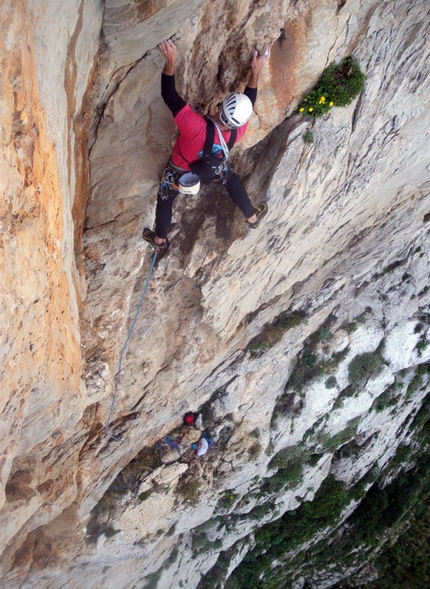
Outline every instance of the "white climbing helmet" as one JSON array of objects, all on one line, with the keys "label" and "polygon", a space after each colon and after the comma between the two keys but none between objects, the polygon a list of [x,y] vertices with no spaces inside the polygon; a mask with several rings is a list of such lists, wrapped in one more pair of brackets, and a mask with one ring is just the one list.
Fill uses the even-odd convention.
[{"label": "white climbing helmet", "polygon": [[244,93],[233,92],[224,99],[219,110],[219,117],[222,124],[230,128],[238,128],[245,124],[250,118],[253,109],[251,101]]}]

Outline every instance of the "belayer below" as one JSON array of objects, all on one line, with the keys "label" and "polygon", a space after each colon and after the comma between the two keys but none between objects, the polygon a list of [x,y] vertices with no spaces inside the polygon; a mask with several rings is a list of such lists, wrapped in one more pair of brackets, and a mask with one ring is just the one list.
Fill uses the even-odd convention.
[{"label": "belayer below", "polygon": [[[145,228],[143,234],[144,239],[157,251],[159,260],[166,253],[169,243],[167,237],[171,222],[173,202],[180,192],[193,193],[193,185],[200,181],[205,184],[220,183],[225,186],[234,203],[242,212],[251,229],[256,228],[259,222],[267,212],[267,203],[263,201],[254,208],[240,179],[225,162],[233,145],[243,137],[256,100],[259,73],[270,57],[270,50],[266,50],[261,56],[255,51],[251,61],[251,76],[243,93],[233,92],[224,99],[215,115],[207,118],[193,111],[176,90],[174,76],[177,50],[171,39],[158,44],[159,50],[166,59],[161,79],[161,93],[164,101],[171,111],[180,133],[168,162],[163,172],[157,196],[155,231]],[[183,175],[185,179],[181,182]]]}]

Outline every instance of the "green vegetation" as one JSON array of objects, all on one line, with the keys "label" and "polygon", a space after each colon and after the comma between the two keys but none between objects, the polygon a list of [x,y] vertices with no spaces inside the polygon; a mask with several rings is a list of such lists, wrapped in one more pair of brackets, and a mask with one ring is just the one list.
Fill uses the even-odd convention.
[{"label": "green vegetation", "polygon": [[267,495],[276,494],[288,487],[294,487],[302,480],[303,468],[303,464],[299,459],[290,464],[288,468],[279,468],[274,476],[263,479],[263,484],[261,488],[261,493]]},{"label": "green vegetation", "polygon": [[305,314],[299,311],[294,312],[283,312],[275,318],[273,322],[265,325],[261,333],[257,336],[248,344],[247,349],[250,353],[251,357],[255,359],[261,356],[279,341],[287,330],[291,329],[297,326],[305,320]]},{"label": "green vegetation", "polygon": [[328,377],[325,382],[325,386],[327,389],[334,388],[337,386],[337,381],[336,377],[332,375],[333,376]]},{"label": "green vegetation", "polygon": [[[348,348],[340,352],[334,353],[330,359],[326,360],[320,359],[317,354],[309,347],[304,349],[301,356],[298,360],[297,364],[288,381],[286,387],[293,387],[300,391],[303,389],[304,385],[315,378],[325,375],[330,376],[337,368],[340,362],[345,358],[348,353]],[[282,396],[279,401],[282,402]]]},{"label": "green vegetation", "polygon": [[409,528],[400,536],[396,542],[383,552],[376,562],[380,579],[368,585],[368,589],[420,589],[430,586],[430,547],[429,543],[430,531],[430,497],[427,491],[425,496],[421,497],[416,504],[413,517]]},{"label": "green vegetation", "polygon": [[245,517],[250,520],[260,521],[267,515],[273,512],[274,507],[271,502],[269,503],[264,503],[260,505],[255,506]]},{"label": "green vegetation", "polygon": [[350,363],[348,367],[350,384],[357,386],[365,383],[369,379],[376,376],[379,372],[382,363],[382,359],[379,353],[377,352],[369,352],[357,355]]},{"label": "green vegetation", "polygon": [[314,141],[314,137],[312,132],[310,131],[306,131],[303,135],[303,140],[305,144],[312,144]]},{"label": "green vegetation", "polygon": [[176,490],[177,494],[181,496],[184,500],[193,505],[197,503],[199,495],[201,484],[201,480],[193,476],[193,474],[184,473],[180,478]]},{"label": "green vegetation", "polygon": [[118,499],[130,490],[134,494],[138,489],[144,476],[159,467],[161,464],[160,456],[156,447],[147,447],[142,449],[136,457],[120,472],[107,491],[101,501],[110,504],[112,499],[116,505]]},{"label": "green vegetation", "polygon": [[268,457],[269,456],[273,453],[274,447],[274,445],[272,441],[270,441],[265,451],[265,453]]},{"label": "green vegetation", "polygon": [[[377,483],[372,486],[361,503],[348,520],[348,524],[351,528],[347,538],[343,538],[341,552],[353,551],[364,544],[369,547],[378,546],[381,538],[385,535],[387,530],[392,529],[407,516],[412,508],[423,505],[421,500],[423,492],[428,497],[428,491],[427,487],[430,477],[430,458],[427,450],[418,460],[415,467],[405,472],[401,471],[399,476],[387,486],[383,487]],[[400,453],[404,455],[405,446],[400,446]]]},{"label": "green vegetation", "polygon": [[195,552],[205,548],[209,541],[206,534],[203,532],[201,532],[193,536],[193,545],[192,543],[193,552]]},{"label": "green vegetation", "polygon": [[296,311],[292,312],[286,311],[279,314],[275,320],[274,319],[273,325],[283,330],[284,332],[295,327],[299,325],[305,321],[306,317],[305,313],[301,311]]},{"label": "green vegetation", "polygon": [[229,585],[229,580],[225,585],[225,576],[232,558],[236,553],[236,547],[234,546],[228,550],[221,553],[216,563],[208,573],[202,577],[196,589],[228,589],[241,589],[234,585]]},{"label": "green vegetation", "polygon": [[240,496],[236,494],[231,490],[227,490],[218,501],[218,507],[222,509],[227,509],[234,505],[236,501],[240,498]]},{"label": "green vegetation", "polygon": [[[413,512],[418,526],[417,536],[405,537],[399,549],[394,545],[377,562],[381,574],[388,574],[385,584],[370,585],[368,589],[419,589],[428,586],[430,552],[427,541],[430,528],[430,494],[428,490],[430,479],[430,396],[407,428],[414,435],[416,442],[400,446],[384,471],[384,478],[376,465],[359,481],[349,489],[329,475],[317,492],[313,501],[302,503],[297,510],[288,512],[278,519],[260,527],[254,532],[255,545],[226,582],[225,577],[232,558],[240,551],[247,540],[241,540],[228,551],[221,554],[217,563],[202,580],[199,589],[282,589],[293,586],[298,571],[305,580],[331,566],[341,573],[351,567],[358,568],[363,564],[371,562],[374,550],[405,527]],[[299,445],[279,451],[272,459],[270,466],[278,468],[276,475],[262,481],[260,490],[252,493],[252,498],[260,497],[267,491],[272,492],[277,487],[281,489],[293,479],[299,480],[304,464],[320,459],[320,455],[310,455],[311,449]],[[320,443],[338,448],[337,458],[353,456],[363,451],[352,438],[358,422],[352,419],[347,428],[332,438],[319,433]],[[249,516],[257,521],[268,514],[275,517],[270,499],[265,504],[256,506],[248,516],[232,514],[226,528],[234,529],[237,521]],[[350,501],[360,501],[359,505],[346,521],[340,534],[336,526]],[[292,557],[291,552],[318,535],[321,539]],[[389,388],[385,402],[389,402],[402,383],[395,382]],[[423,378],[428,369],[426,364],[417,368]],[[315,429],[313,436],[323,426],[322,420]],[[402,557],[406,567],[405,578],[402,571]],[[406,560],[401,552],[409,551]],[[391,480],[389,484],[384,486],[384,480]],[[247,542],[254,544],[251,536]],[[408,376],[405,370],[401,377]]]},{"label": "green vegetation", "polygon": [[345,106],[351,103],[354,98],[362,91],[364,85],[365,77],[356,61],[351,57],[347,57],[339,64],[330,64],[324,71],[321,77],[312,91],[307,95],[299,105],[296,112],[305,114],[315,118],[331,112],[331,108],[335,106]]},{"label": "green vegetation", "polygon": [[309,452],[305,450],[303,446],[299,445],[284,448],[278,452],[272,459],[269,464],[269,468],[286,468],[297,461],[306,462],[309,456]]},{"label": "green vegetation", "polygon": [[262,450],[262,446],[260,442],[256,442],[253,444],[248,449],[248,453],[251,459],[255,459],[261,454]]},{"label": "green vegetation", "polygon": [[[330,359],[322,358],[320,353],[321,345],[326,343],[332,336],[330,328],[335,319],[331,314],[318,329],[306,339],[304,347],[302,351],[298,356],[296,364],[284,388],[284,393],[277,401],[272,418],[272,424],[274,424],[279,414],[286,414],[292,412],[298,412],[302,407],[303,403],[296,399],[295,393],[288,392],[291,388],[295,388],[296,392],[301,393],[305,385],[312,380],[327,374],[326,384],[327,388],[331,388],[336,385],[336,380],[333,374],[336,370],[340,362],[345,358],[349,351],[348,347],[339,352],[334,352]],[[327,346],[323,346],[323,348],[327,355]]]},{"label": "green vegetation", "polygon": [[325,342],[329,340],[331,337],[331,332],[328,326],[323,326],[318,330],[319,339],[321,342]]},{"label": "green vegetation", "polygon": [[396,406],[398,397],[393,394],[396,388],[392,386],[387,389],[380,395],[376,398],[372,405],[371,409],[373,409],[377,412],[381,412],[391,407]]},{"label": "green vegetation", "polygon": [[260,489],[260,495],[264,495],[277,494],[282,490],[296,486],[302,479],[304,465],[310,460],[311,452],[300,446],[294,446],[280,450],[272,459],[269,464],[269,468],[277,468],[278,470],[273,476],[262,479],[262,485]]},{"label": "green vegetation", "polygon": [[146,582],[143,588],[144,589],[157,589],[159,580],[160,580],[162,572],[162,568],[160,570],[147,576],[145,580],[146,580]]},{"label": "green vegetation", "polygon": [[[349,567],[357,568],[372,561],[374,550],[387,541],[388,551],[378,558],[377,565],[382,578],[367,589],[420,589],[429,585],[430,547],[428,543],[430,528],[430,420],[430,395],[407,429],[415,434],[415,442],[400,446],[384,471],[384,477],[376,466],[369,471],[366,476],[349,489],[329,475],[317,492],[313,501],[302,503],[297,510],[288,512],[278,519],[260,527],[254,532],[255,545],[226,582],[225,577],[231,560],[242,548],[245,540],[241,540],[228,551],[221,554],[217,563],[203,579],[199,589],[236,589],[244,587],[248,589],[282,589],[293,586],[298,572],[306,580],[330,567],[346,575]],[[270,464],[282,471],[288,467],[299,477],[304,463],[311,462],[314,456],[309,456],[310,451],[299,445],[279,451]],[[342,514],[351,501],[360,501],[359,505],[346,521],[341,534],[336,527]],[[352,440],[338,450],[337,457],[353,456],[363,450]],[[248,516],[257,521],[274,510],[270,502],[256,507]],[[353,420],[332,444],[339,444],[353,433],[356,424]],[[321,539],[292,557],[291,552],[317,536]],[[410,536],[406,531],[397,544],[389,541],[406,528],[412,517]],[[397,389],[395,382],[389,389],[391,394]],[[236,521],[245,516],[241,515],[232,521],[232,530]],[[264,489],[270,479],[266,479],[260,491]],[[420,369],[423,373],[428,369],[424,365]],[[391,480],[389,484],[384,486],[384,480]],[[347,579],[341,584],[347,586]]]},{"label": "green vegetation", "polygon": [[424,383],[424,376],[430,372],[430,364],[426,363],[422,363],[424,364],[420,364],[416,367],[416,371],[415,375],[411,381],[408,386],[406,395],[406,399],[409,399]]},{"label": "green vegetation", "polygon": [[424,339],[421,339],[416,345],[416,349],[418,350],[419,354],[428,346],[428,342]]},{"label": "green vegetation", "polygon": [[270,585],[267,578],[260,580],[261,574],[270,575],[271,567],[274,560],[282,558],[286,552],[291,550],[310,539],[320,530],[334,524],[342,511],[349,501],[348,493],[343,484],[336,481],[333,476],[329,476],[323,483],[315,496],[314,501],[303,503],[297,511],[288,512],[274,522],[264,525],[255,532],[256,547],[247,554],[242,562],[232,575],[232,581],[236,582],[238,587],[246,587],[251,589],[275,587],[278,585]]},{"label": "green vegetation", "polygon": [[349,421],[345,429],[339,432],[333,436],[329,433],[320,432],[317,437],[318,443],[322,446],[324,451],[333,451],[339,448],[344,444],[350,441],[356,434],[357,428],[360,421],[360,417],[358,417]]},{"label": "green vegetation", "polygon": [[357,328],[357,323],[355,322],[351,322],[343,325],[342,327],[347,333],[351,333],[355,331]]},{"label": "green vegetation", "polygon": [[218,529],[218,528],[222,522],[222,517],[215,517],[217,518],[212,518],[204,522],[195,528],[194,531],[196,533],[205,532],[205,533],[209,531]]},{"label": "green vegetation", "polygon": [[179,551],[178,548],[174,547],[168,558],[166,560],[164,564],[166,567],[167,568],[176,562],[177,559],[179,555]]},{"label": "green vegetation", "polygon": [[363,324],[365,324],[367,320],[367,313],[372,311],[370,310],[368,310],[366,311],[355,318],[355,322]]},{"label": "green vegetation", "polygon": [[302,356],[302,364],[303,364],[305,368],[310,369],[314,368],[317,361],[317,355],[309,350],[310,349],[305,349]]},{"label": "green vegetation", "polygon": [[[400,543],[387,542],[388,551],[378,558],[377,564],[382,578],[367,588],[372,589],[420,589],[429,585],[430,548],[428,541],[430,526],[430,494],[429,490],[430,474],[430,397],[427,397],[408,430],[414,432],[417,442],[406,446],[401,444],[385,471],[393,480],[385,487],[381,482],[381,474],[378,468],[371,469],[365,477],[349,490],[329,477],[317,493],[313,502],[301,504],[294,517],[293,512],[285,514],[281,519],[262,527],[255,535],[257,546],[246,558],[234,573],[239,586],[249,577],[248,589],[279,589],[292,586],[296,571],[300,566],[300,575],[304,578],[333,565],[339,572],[371,562],[373,550],[405,528],[413,514],[413,527],[410,535],[400,539]],[[301,552],[291,560],[288,553],[326,527],[335,525],[345,506],[352,499],[361,502],[349,518],[341,535],[334,529],[329,530],[328,535],[313,546]],[[355,453],[354,443],[350,442],[349,446],[338,451],[342,454],[350,452]],[[273,568],[273,561],[278,561],[278,566]]]},{"label": "green vegetation", "polygon": [[[271,346],[269,342],[269,332],[267,328],[266,330],[261,333],[253,340],[248,344],[247,351],[251,354],[251,358],[257,359],[270,349]],[[274,341],[272,345],[273,345],[277,342]],[[268,338],[264,339],[261,338]]]}]

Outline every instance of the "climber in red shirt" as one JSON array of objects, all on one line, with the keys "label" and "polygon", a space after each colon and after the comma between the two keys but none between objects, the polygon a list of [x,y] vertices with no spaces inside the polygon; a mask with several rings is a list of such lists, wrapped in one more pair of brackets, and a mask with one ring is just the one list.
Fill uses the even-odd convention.
[{"label": "climber in red shirt", "polygon": [[163,172],[157,196],[155,231],[145,228],[143,234],[144,239],[158,252],[159,259],[165,254],[169,244],[167,237],[171,221],[173,201],[179,193],[179,178],[190,171],[193,164],[202,160],[208,124],[212,121],[215,127],[212,154],[221,157],[218,174],[212,182],[223,183],[235,204],[242,212],[251,228],[256,228],[268,209],[266,201],[254,208],[240,179],[223,161],[228,156],[229,148],[241,138],[244,134],[256,100],[259,73],[270,57],[270,50],[266,50],[261,56],[255,50],[251,63],[251,74],[250,79],[243,93],[234,92],[228,95],[223,101],[217,113],[209,121],[201,115],[195,112],[191,108],[176,91],[174,74],[177,52],[175,45],[170,39],[158,45],[159,50],[166,59],[161,79],[161,93],[164,101],[171,111],[180,132],[167,165]]}]

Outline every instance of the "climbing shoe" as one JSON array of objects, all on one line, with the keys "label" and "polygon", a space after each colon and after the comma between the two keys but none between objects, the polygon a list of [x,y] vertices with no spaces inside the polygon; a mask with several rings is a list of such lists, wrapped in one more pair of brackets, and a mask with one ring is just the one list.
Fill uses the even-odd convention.
[{"label": "climbing shoe", "polygon": [[168,240],[162,244],[158,244],[155,240],[155,232],[147,228],[143,229],[143,239],[150,245],[154,252],[157,252],[157,259],[159,260],[164,257],[167,252],[169,245]]},{"label": "climbing shoe", "polygon": [[249,227],[253,229],[257,228],[262,218],[267,214],[268,210],[268,206],[266,202],[262,201],[263,202],[260,202],[258,206],[254,209],[257,216],[257,220],[256,221],[252,223],[248,222]]}]

